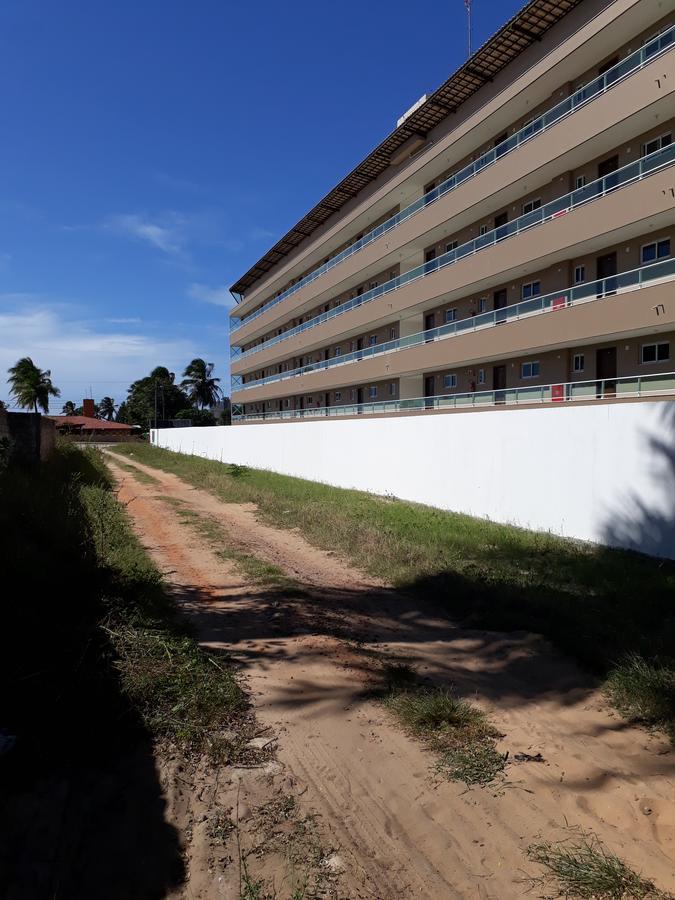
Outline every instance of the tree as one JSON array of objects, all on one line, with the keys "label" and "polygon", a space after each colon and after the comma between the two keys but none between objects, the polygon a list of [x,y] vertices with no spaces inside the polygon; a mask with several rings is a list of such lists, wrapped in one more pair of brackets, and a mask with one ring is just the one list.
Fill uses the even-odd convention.
[{"label": "tree", "polygon": [[222,401],[223,407],[220,417],[221,424],[228,426],[232,424],[232,417],[231,402],[229,397],[225,396]]},{"label": "tree", "polygon": [[98,406],[98,414],[100,418],[107,419],[108,421],[112,421],[117,410],[117,406],[113,398],[106,396],[100,402]]},{"label": "tree", "polygon": [[69,400],[70,401],[66,401],[62,409],[62,415],[68,416],[72,416],[76,415],[76,408],[74,402]]},{"label": "tree", "polygon": [[153,369],[149,376],[138,380],[130,385],[124,408],[123,414],[128,424],[136,424],[146,428],[150,422],[155,420],[155,408],[157,419],[173,419],[177,412],[190,406],[190,402],[186,394],[181,388],[174,384],[175,375],[166,368],[161,366]]},{"label": "tree", "polygon": [[60,390],[53,385],[50,370],[41,370],[28,356],[18,360],[16,364],[8,370],[9,376],[10,394],[21,408],[28,409],[32,408],[37,413],[39,408],[46,414],[49,410],[49,397],[60,397]]},{"label": "tree", "polygon": [[201,358],[195,358],[188,365],[184,371],[181,387],[185,388],[191,403],[203,409],[215,405],[220,399],[223,393],[219,385],[220,379],[212,376],[215,364],[207,362]]},{"label": "tree", "polygon": [[193,426],[212,426],[216,424],[216,420],[214,414],[209,410],[189,408],[179,411],[174,418],[181,419],[191,420]]}]

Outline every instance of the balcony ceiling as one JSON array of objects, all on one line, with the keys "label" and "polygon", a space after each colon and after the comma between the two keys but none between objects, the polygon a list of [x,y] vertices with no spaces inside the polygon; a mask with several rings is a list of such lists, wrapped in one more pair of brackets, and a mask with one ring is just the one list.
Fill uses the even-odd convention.
[{"label": "balcony ceiling", "polygon": [[531,45],[537,41],[555,24],[579,4],[582,0],[531,0],[440,87],[414,112],[358,165],[231,287],[232,293],[243,294],[343,206],[378,177],[389,167],[391,158],[405,142],[415,135],[425,136],[449,115],[455,113],[457,109]]}]

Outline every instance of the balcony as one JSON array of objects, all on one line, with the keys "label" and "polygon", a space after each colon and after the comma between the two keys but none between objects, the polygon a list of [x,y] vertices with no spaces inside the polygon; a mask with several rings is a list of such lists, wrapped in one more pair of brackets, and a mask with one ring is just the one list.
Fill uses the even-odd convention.
[{"label": "balcony", "polygon": [[434,189],[365,235],[358,241],[313,271],[251,314],[238,318],[232,317],[230,325],[233,334],[240,328],[250,323],[312,282],[428,206],[485,170],[499,160],[581,108],[651,62],[659,55],[675,45],[675,26],[670,26],[660,34],[599,77],[583,86],[573,94],[529,123],[509,138],[445,180]]},{"label": "balcony", "polygon": [[[474,333],[500,325],[563,309],[568,307],[614,297],[627,291],[639,290],[656,282],[675,278],[675,257],[664,260],[607,278],[581,284],[567,289],[536,297],[493,311],[450,323],[428,330],[325,360],[321,360],[295,369],[275,374],[243,384],[240,376],[232,376],[232,390],[237,392],[289,380],[314,372],[331,370],[360,361],[469,333]],[[293,392],[293,386],[289,385],[288,390]]]},{"label": "balcony", "polygon": [[231,359],[241,361],[293,337],[304,333],[318,326],[418,280],[422,279],[508,239],[564,216],[571,211],[604,197],[620,188],[628,186],[672,165],[675,161],[675,143],[666,147],[590,183],[508,223],[484,234],[371,290],[309,320],[242,353],[238,347],[231,347]]},{"label": "balcony", "polygon": [[425,397],[386,401],[376,401],[327,407],[279,411],[242,415],[240,403],[233,406],[233,421],[238,423],[336,418],[370,415],[402,414],[477,410],[510,406],[523,406],[616,400],[675,397],[675,372],[659,374],[627,376],[600,380],[582,381]]}]

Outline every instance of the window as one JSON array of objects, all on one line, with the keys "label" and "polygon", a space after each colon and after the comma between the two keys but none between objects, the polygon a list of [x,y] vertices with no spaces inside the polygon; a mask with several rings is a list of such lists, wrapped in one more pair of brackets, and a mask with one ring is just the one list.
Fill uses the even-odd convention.
[{"label": "window", "polygon": [[448,252],[454,251],[458,246],[458,240],[454,240],[446,244],[445,251]]},{"label": "window", "polygon": [[581,175],[576,177],[576,179],[575,183],[576,189],[580,189],[584,187],[586,184],[586,177],[585,175]]},{"label": "window", "polygon": [[372,399],[376,399],[378,395],[378,390],[377,386],[371,386],[369,389],[369,398]]},{"label": "window", "polygon": [[379,286],[379,282],[377,281],[372,281],[370,284],[370,288],[371,290],[374,289]]},{"label": "window", "polygon": [[290,403],[289,399],[285,399],[284,402],[284,406],[287,410],[289,408],[290,404]]},{"label": "window", "polygon": [[540,295],[541,291],[541,285],[540,281],[534,281],[530,283],[523,284],[521,290],[521,296],[523,300],[526,300]]},{"label": "window", "polygon": [[487,311],[488,302],[488,298],[483,297],[478,300],[478,307],[479,313],[483,313]]},{"label": "window", "polygon": [[641,249],[641,263],[647,263],[670,256],[670,238],[667,238],[645,245]]},{"label": "window", "polygon": [[526,379],[539,377],[540,371],[540,365],[539,361],[530,362],[521,364],[521,378]]},{"label": "window", "polygon": [[480,236],[482,236],[486,234],[488,230],[488,225],[481,225],[479,231]]},{"label": "window", "polygon": [[538,198],[525,202],[522,207],[523,216],[534,211],[541,208],[542,202],[540,198]]},{"label": "window", "polygon": [[478,372],[478,383],[482,385],[486,383],[486,373],[485,369],[479,369]]},{"label": "window", "polygon": [[396,339],[397,335],[397,331],[395,327],[391,327],[390,330],[389,334],[390,336],[390,340],[392,340]]},{"label": "window", "polygon": [[573,371],[576,373],[584,372],[585,366],[585,358],[584,354],[580,353],[574,355],[573,360]]},{"label": "window", "polygon": [[307,399],[307,403],[310,404],[313,402],[313,398],[312,396],[308,396]]},{"label": "window", "polygon": [[585,266],[582,265],[575,267],[574,276],[574,281],[576,285],[585,281]]},{"label": "window", "polygon": [[455,321],[457,317],[457,311],[455,308],[445,309],[444,317],[445,323],[449,323]]},{"label": "window", "polygon": [[357,398],[357,393],[356,389],[352,389],[350,392],[350,397],[351,401],[355,401]]},{"label": "window", "polygon": [[342,354],[342,348],[340,347],[336,347],[334,351],[334,356],[337,357],[341,356]]},{"label": "window", "polygon": [[646,142],[642,145],[641,154],[643,156],[653,153],[671,144],[672,142],[672,133],[668,133]]},{"label": "window", "polygon": [[336,402],[340,402],[342,399],[342,394],[340,391],[336,391],[334,397],[335,395],[335,400]]},{"label": "window", "polygon": [[433,248],[425,252],[425,262],[430,262],[434,260],[436,256],[436,252],[435,248]]},{"label": "window", "polygon": [[670,360],[669,347],[669,342],[656,343],[643,345],[641,349],[641,363],[646,364]]},{"label": "window", "polygon": [[457,388],[457,374],[449,374],[444,376],[444,388]]},{"label": "window", "polygon": [[350,351],[352,352],[356,351],[357,347],[357,342],[355,341],[351,341],[350,346]]},{"label": "window", "polygon": [[390,383],[389,386],[389,396],[394,397],[396,396],[396,383]]},{"label": "window", "polygon": [[374,346],[376,345],[378,340],[377,335],[371,335],[369,338],[369,344],[370,346]]}]

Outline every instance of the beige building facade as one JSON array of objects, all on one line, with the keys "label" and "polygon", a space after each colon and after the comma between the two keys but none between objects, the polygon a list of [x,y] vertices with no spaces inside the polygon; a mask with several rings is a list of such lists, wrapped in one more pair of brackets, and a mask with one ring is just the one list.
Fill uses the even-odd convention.
[{"label": "beige building facade", "polygon": [[231,288],[237,302],[230,321],[233,422],[249,422],[363,415],[420,414],[514,403],[607,402],[675,394],[675,20],[675,5],[656,0],[532,0],[395,130]]}]

